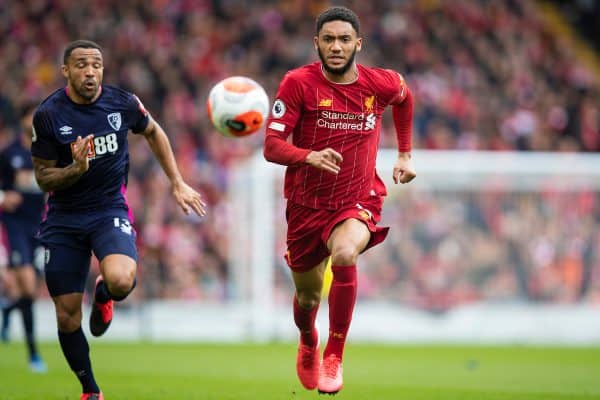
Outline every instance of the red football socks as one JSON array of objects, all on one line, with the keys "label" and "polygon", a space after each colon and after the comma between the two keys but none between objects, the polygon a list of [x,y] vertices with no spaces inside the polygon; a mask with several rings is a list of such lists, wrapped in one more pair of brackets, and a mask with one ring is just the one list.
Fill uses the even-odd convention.
[{"label": "red football socks", "polygon": [[319,307],[318,305],[310,309],[304,309],[299,305],[296,297],[294,295],[293,306],[294,321],[300,332],[303,343],[310,346],[314,346],[317,342],[318,338],[318,334],[314,326],[317,313]]},{"label": "red football socks", "polygon": [[346,336],[352,319],[352,315],[357,295],[357,270],[355,264],[350,266],[332,266],[333,280],[328,299],[329,303],[329,338],[323,356],[324,358],[333,353],[341,359],[343,355],[344,345],[346,340]]}]

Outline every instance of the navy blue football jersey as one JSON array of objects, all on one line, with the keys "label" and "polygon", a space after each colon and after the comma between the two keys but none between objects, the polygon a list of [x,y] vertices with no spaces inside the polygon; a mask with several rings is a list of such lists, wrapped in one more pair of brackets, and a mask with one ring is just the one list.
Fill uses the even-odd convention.
[{"label": "navy blue football jersey", "polygon": [[19,192],[24,200],[13,212],[3,211],[3,219],[14,219],[23,222],[39,223],[42,216],[44,204],[44,194],[37,185],[34,179],[33,170],[33,166],[29,149],[22,144],[21,140],[17,139],[4,149],[0,155],[0,177],[2,190],[7,190]]},{"label": "navy blue football jersey", "polygon": [[34,114],[33,123],[34,130],[31,152],[33,156],[48,160],[57,160],[56,167],[65,167],[73,162],[71,147],[79,136],[84,137],[90,134],[94,135],[89,151],[89,168],[76,183],[65,189],[51,192],[48,200],[49,212],[55,211],[98,210],[117,207],[127,207],[126,200],[124,195],[129,167],[129,161],[127,135],[129,130],[135,133],[141,133],[147,127],[150,117],[140,101],[136,96],[124,90],[103,84],[101,94],[94,103],[85,105],[74,103],[68,96],[65,88],[58,90],[44,100]]}]

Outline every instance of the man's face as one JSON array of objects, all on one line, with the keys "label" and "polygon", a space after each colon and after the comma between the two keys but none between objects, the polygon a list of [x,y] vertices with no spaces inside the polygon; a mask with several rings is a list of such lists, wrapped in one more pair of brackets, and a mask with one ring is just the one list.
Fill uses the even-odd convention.
[{"label": "man's face", "polygon": [[101,52],[97,49],[77,48],[71,52],[67,64],[62,66],[63,74],[68,81],[70,88],[75,92],[74,95],[84,102],[90,102],[96,98],[103,78],[103,61]]},{"label": "man's face", "polygon": [[336,20],[334,21],[326,22],[322,27],[317,37],[314,38],[314,43],[324,68],[328,72],[334,75],[342,75],[348,71],[352,65],[357,51],[360,51],[362,44],[362,38],[358,38],[356,32],[350,23],[345,21]]}]

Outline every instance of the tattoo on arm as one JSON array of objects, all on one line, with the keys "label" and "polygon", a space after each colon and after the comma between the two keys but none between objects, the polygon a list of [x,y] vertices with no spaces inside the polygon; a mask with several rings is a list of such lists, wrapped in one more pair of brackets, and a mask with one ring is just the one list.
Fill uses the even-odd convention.
[{"label": "tattoo on arm", "polygon": [[47,192],[64,189],[68,188],[78,181],[85,171],[83,171],[74,163],[62,168],[56,167],[57,160],[47,160],[35,157],[32,157],[36,179],[38,184],[43,191]]}]

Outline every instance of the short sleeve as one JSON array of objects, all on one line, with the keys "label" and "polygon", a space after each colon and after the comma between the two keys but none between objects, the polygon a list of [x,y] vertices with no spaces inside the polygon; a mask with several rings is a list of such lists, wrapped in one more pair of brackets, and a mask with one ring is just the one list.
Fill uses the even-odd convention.
[{"label": "short sleeve", "polygon": [[128,104],[128,110],[127,110],[129,118],[131,131],[135,134],[141,133],[145,130],[148,125],[150,117],[149,113],[145,108],[143,104],[140,100],[136,95],[132,94],[130,100]]},{"label": "short sleeve", "polygon": [[267,124],[267,134],[271,133],[282,137],[286,137],[291,133],[300,117],[303,109],[303,91],[300,83],[296,77],[289,72],[283,79],[280,85],[273,103],[271,114]]},{"label": "short sleeve", "polygon": [[385,70],[388,74],[388,78],[390,83],[391,97],[389,104],[399,104],[403,102],[406,97],[408,92],[408,88],[405,81],[403,76],[397,72],[392,70]]},{"label": "short sleeve", "polygon": [[52,126],[46,114],[42,111],[39,110],[34,113],[33,122],[32,137],[31,152],[32,156],[48,160],[58,160],[58,151],[57,146],[58,144],[54,138],[52,130]]}]

